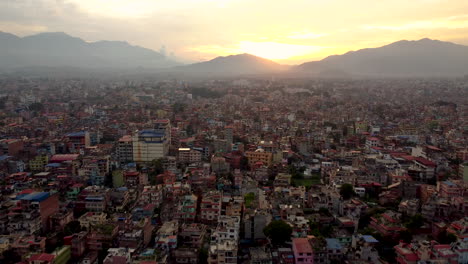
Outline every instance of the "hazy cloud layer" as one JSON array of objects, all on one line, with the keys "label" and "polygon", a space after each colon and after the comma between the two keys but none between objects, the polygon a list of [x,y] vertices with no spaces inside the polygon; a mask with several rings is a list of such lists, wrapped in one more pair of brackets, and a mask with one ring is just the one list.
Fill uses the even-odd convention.
[{"label": "hazy cloud layer", "polygon": [[247,52],[273,59],[294,62],[320,58],[330,54],[339,53],[360,48],[380,46],[400,39],[416,39],[426,37],[468,44],[468,0],[441,1],[437,0],[384,0],[380,1],[370,0],[349,1],[345,0],[294,0],[288,1],[272,0],[74,0],[2,0],[0,4],[0,30],[24,36],[46,31],[62,31],[89,41],[104,40],[125,40],[134,44],[158,50],[164,45],[169,53],[174,52],[177,56],[192,60],[208,59],[218,55]]}]

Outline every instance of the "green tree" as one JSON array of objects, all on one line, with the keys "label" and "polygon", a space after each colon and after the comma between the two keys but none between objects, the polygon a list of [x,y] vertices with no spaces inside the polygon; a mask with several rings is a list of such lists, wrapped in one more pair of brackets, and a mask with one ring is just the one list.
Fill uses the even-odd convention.
[{"label": "green tree", "polygon": [[152,170],[151,171],[149,174],[149,178],[152,185],[156,184],[156,176],[164,172],[163,159],[161,158],[157,159],[152,160],[150,166]]},{"label": "green tree", "polygon": [[78,233],[84,230],[83,226],[82,228],[79,221],[72,221],[65,225],[63,233],[64,236],[68,236],[73,234]]},{"label": "green tree", "polygon": [[243,156],[242,157],[240,161],[240,169],[243,170],[250,170],[250,167],[249,162],[247,157]]},{"label": "green tree", "polygon": [[424,218],[421,214],[417,214],[413,216],[412,216],[408,222],[407,222],[405,226],[409,229],[417,229],[423,226],[424,224],[425,219]]},{"label": "green tree", "polygon": [[410,243],[412,241],[413,237],[412,233],[410,231],[406,230],[403,230],[399,232],[399,236],[401,240],[402,240],[406,243]]},{"label": "green tree", "polygon": [[355,194],[353,185],[349,184],[342,184],[340,190],[340,195],[344,198],[342,199],[346,200],[350,199],[352,196],[356,195]]},{"label": "green tree", "polygon": [[271,222],[265,227],[263,231],[266,236],[270,239],[272,243],[278,245],[283,244],[291,239],[291,235],[293,230],[291,226],[285,222],[281,220],[276,220]]},{"label": "green tree", "polygon": [[208,250],[207,250],[204,248],[202,248],[199,252],[199,262],[200,264],[204,264],[208,263]]},{"label": "green tree", "polygon": [[31,111],[35,111],[39,112],[43,110],[44,108],[43,104],[38,102],[34,102],[36,103],[31,103],[33,104],[29,105],[29,108]]}]

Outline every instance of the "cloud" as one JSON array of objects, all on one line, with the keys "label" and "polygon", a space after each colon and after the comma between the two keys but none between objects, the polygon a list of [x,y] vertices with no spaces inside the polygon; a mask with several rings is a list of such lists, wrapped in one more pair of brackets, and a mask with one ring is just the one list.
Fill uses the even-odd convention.
[{"label": "cloud", "polygon": [[432,29],[440,28],[453,29],[459,29],[468,28],[468,15],[461,16],[453,16],[440,19],[426,20],[420,21],[416,21],[409,23],[398,25],[364,25],[362,29],[369,30],[389,30],[396,31],[409,30]]},{"label": "cloud", "polygon": [[125,40],[132,44],[158,50],[162,45],[166,45],[168,53],[173,52],[192,60],[208,59],[221,55],[252,51],[272,57],[284,57],[287,53],[294,57],[307,59],[304,54],[314,58],[361,48],[378,46],[402,39],[412,39],[424,37],[467,43],[468,16],[459,10],[468,10],[468,1],[464,0],[443,1],[439,0],[383,0],[379,1],[371,0],[350,1],[346,0],[291,0],[286,2],[277,0],[84,0],[0,0],[0,30],[24,36],[44,31],[62,31],[87,41],[110,40]]},{"label": "cloud", "polygon": [[322,33],[304,32],[294,32],[292,35],[288,36],[287,37],[287,38],[294,39],[314,39],[319,38],[324,36],[328,36],[330,34]]}]

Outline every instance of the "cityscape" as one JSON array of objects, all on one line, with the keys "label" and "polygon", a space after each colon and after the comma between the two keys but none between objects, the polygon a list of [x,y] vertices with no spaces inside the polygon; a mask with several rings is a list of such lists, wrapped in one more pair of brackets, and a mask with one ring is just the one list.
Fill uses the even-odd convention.
[{"label": "cityscape", "polygon": [[415,263],[420,260],[435,263],[466,263],[468,259],[467,243],[468,209],[465,190],[468,179],[467,122],[467,80],[272,80],[258,79],[213,80],[188,83],[177,81],[118,81],[11,78],[2,80],[2,131],[0,164],[1,172],[1,235],[2,262],[55,263],[173,263],[360,263]]}]

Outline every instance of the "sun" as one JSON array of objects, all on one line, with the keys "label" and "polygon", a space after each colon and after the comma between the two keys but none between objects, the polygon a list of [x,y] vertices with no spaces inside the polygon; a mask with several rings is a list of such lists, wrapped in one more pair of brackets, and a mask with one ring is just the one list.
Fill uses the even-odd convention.
[{"label": "sun", "polygon": [[272,60],[285,60],[294,57],[299,57],[306,56],[319,51],[323,48],[322,47],[316,46],[311,46],[291,44],[272,42],[259,42],[243,41],[239,43],[239,48],[243,53],[247,53],[264,58]]}]

